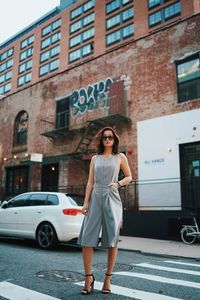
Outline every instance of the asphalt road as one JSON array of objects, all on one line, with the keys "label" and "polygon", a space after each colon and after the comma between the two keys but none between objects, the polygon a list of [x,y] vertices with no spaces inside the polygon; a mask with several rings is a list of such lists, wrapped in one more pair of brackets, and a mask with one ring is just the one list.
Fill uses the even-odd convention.
[{"label": "asphalt road", "polygon": [[101,290],[105,273],[106,261],[106,250],[95,249],[93,269],[96,280],[94,293],[88,296],[81,296],[80,292],[84,278],[84,273],[81,253],[81,249],[68,246],[62,245],[51,251],[40,250],[35,243],[31,241],[26,241],[0,238],[0,299],[25,300],[38,300],[81,299],[88,297],[95,299],[117,299],[170,300],[177,299],[200,300],[200,262],[192,259],[185,259],[181,258],[147,255],[134,252],[124,251],[119,251],[118,259],[112,279],[112,292],[109,296],[101,294]]}]

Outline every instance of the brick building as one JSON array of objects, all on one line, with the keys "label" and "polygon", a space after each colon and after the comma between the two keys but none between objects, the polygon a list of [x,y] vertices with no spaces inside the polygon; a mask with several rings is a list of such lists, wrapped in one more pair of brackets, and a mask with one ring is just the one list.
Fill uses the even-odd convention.
[{"label": "brick building", "polygon": [[[87,178],[90,159],[95,150],[92,139],[97,130],[106,125],[114,126],[120,137],[120,150],[127,155],[135,182],[127,189],[122,191],[125,206],[124,221],[127,226],[125,233],[155,237],[172,237],[185,210],[193,211],[198,214],[200,209],[200,46],[200,2],[196,0],[90,0],[72,1],[62,0],[60,5],[11,38],[0,45],[0,133],[0,169],[2,197],[7,197],[31,189],[65,190],[69,186],[75,188],[85,185]],[[144,226],[146,221],[153,225]]]}]

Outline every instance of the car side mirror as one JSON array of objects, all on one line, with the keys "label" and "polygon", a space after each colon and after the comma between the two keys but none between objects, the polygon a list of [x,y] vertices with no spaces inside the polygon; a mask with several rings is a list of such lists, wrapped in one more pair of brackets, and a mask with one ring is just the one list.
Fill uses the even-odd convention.
[{"label": "car side mirror", "polygon": [[8,207],[8,202],[7,201],[3,201],[2,205],[1,203],[1,208],[3,208],[4,209]]}]

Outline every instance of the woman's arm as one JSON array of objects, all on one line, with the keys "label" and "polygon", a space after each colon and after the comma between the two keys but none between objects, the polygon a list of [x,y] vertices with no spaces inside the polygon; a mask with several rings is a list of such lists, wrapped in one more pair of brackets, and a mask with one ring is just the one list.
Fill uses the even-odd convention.
[{"label": "woman's arm", "polygon": [[121,186],[127,185],[132,181],[132,177],[130,169],[127,158],[127,157],[122,153],[119,154],[120,158],[120,168],[123,172],[125,177],[122,180],[118,181],[119,188]]},{"label": "woman's arm", "polygon": [[90,167],[88,180],[86,188],[84,204],[82,209],[82,213],[86,215],[88,211],[89,203],[93,187],[94,181],[94,161],[93,161],[95,156],[93,156],[90,163]]}]

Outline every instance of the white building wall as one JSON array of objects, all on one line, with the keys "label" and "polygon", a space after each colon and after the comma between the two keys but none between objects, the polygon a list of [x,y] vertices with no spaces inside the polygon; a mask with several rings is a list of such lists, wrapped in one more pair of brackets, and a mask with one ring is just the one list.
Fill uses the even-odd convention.
[{"label": "white building wall", "polygon": [[180,168],[179,145],[182,144],[200,141],[200,109],[198,109],[147,120],[145,120],[137,123],[138,149],[138,168],[139,190],[139,205],[141,210],[156,210],[165,209],[174,210],[181,209],[180,175]]}]

